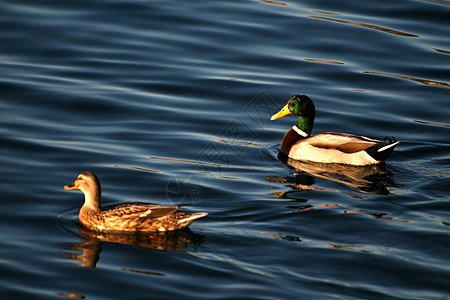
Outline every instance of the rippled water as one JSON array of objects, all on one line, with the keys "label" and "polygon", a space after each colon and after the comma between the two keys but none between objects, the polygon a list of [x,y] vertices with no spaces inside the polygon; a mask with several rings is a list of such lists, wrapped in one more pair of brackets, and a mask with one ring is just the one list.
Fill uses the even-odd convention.
[{"label": "rippled water", "polygon": [[[450,299],[450,225],[448,189],[450,185],[450,38],[450,1],[284,1],[51,1],[2,1],[0,19],[0,91],[1,188],[2,194],[0,260],[1,275],[0,294],[2,299],[76,298],[97,299],[183,298],[306,299]],[[287,161],[278,158],[279,142],[296,118],[287,117],[272,123],[268,119],[294,94],[307,94],[315,101],[317,113],[314,133],[325,131],[349,132],[379,138],[392,135],[401,142],[385,165],[362,168],[343,167]],[[78,225],[77,216],[83,194],[61,189],[85,169],[96,173],[102,182],[104,204],[108,206],[126,202],[148,202],[166,205],[185,204],[185,211],[210,213],[192,224],[189,230],[143,236],[111,235],[89,232]]]}]

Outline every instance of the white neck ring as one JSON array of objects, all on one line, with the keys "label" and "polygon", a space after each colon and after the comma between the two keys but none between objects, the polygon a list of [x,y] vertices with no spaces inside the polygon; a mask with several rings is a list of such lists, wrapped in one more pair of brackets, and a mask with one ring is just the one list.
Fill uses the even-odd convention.
[{"label": "white neck ring", "polygon": [[304,137],[308,137],[309,135],[300,129],[295,125],[291,128],[295,131],[301,136]]}]

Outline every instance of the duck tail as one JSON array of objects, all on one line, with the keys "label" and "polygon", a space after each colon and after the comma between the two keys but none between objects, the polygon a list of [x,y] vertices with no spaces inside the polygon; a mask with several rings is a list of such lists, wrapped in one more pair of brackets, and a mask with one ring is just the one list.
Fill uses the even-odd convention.
[{"label": "duck tail", "polygon": [[185,223],[188,222],[186,226],[193,222],[196,219],[206,216],[209,213],[193,213],[195,214],[188,215],[184,218],[178,221],[181,223]]},{"label": "duck tail", "polygon": [[393,138],[387,137],[389,138],[385,138],[385,142],[383,143],[379,143],[373,146],[366,149],[366,151],[371,157],[380,162],[386,160],[392,153],[394,149],[400,142]]},{"label": "duck tail", "polygon": [[390,144],[388,144],[378,149],[377,152],[382,153],[380,152],[389,151],[389,149],[392,153],[394,147],[398,145],[401,142],[397,141],[395,142],[394,142]]}]

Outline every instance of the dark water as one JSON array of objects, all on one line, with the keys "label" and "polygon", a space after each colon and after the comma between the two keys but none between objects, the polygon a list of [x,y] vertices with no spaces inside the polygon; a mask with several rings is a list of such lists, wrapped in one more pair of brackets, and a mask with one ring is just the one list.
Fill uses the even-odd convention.
[{"label": "dark water", "polygon": [[[53,299],[72,298],[101,299],[231,299],[450,299],[450,16],[450,2],[442,0],[424,1],[118,1],[8,1],[0,3],[0,95],[1,184],[0,295],[2,299]],[[314,132],[331,131],[350,132],[378,138],[393,136],[402,142],[384,166],[364,168],[347,168],[281,161],[277,158],[280,140],[295,120],[291,116],[272,123],[268,118],[296,93],[308,94],[316,103],[317,114]],[[208,216],[193,223],[189,230],[148,236],[128,236],[97,234],[83,230],[76,221],[83,194],[62,189],[86,169],[96,173],[102,182],[104,205],[140,201],[167,205],[184,203],[188,212],[209,212]]]}]

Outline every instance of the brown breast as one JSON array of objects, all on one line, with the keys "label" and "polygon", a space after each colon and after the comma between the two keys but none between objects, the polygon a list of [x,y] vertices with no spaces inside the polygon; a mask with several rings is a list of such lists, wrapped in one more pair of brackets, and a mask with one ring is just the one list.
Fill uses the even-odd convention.
[{"label": "brown breast", "polygon": [[285,135],[281,143],[280,149],[282,153],[288,156],[290,150],[295,143],[304,138],[291,128]]}]

